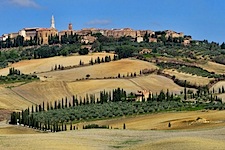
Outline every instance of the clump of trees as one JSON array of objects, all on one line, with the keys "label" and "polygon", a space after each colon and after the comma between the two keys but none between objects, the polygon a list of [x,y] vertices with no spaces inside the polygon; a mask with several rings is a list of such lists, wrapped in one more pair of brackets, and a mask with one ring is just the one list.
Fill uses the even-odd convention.
[{"label": "clump of trees", "polygon": [[10,68],[9,70],[9,74],[6,76],[2,76],[1,74],[0,79],[0,83],[9,83],[20,82],[24,82],[29,81],[36,80],[40,79],[36,76],[38,75],[23,74],[23,72],[22,74],[20,70],[14,68]]},{"label": "clump of trees", "polygon": [[83,126],[83,129],[95,129],[93,128],[98,129],[109,129],[109,126],[103,125],[104,126],[100,126],[96,124],[90,124]]}]

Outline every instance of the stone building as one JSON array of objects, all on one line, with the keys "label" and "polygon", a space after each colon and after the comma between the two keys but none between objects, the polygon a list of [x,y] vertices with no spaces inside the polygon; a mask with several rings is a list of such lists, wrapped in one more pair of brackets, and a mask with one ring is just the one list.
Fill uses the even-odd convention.
[{"label": "stone building", "polygon": [[73,29],[72,23],[69,23],[68,28],[67,30],[63,30],[58,33],[59,39],[60,41],[61,39],[61,37],[65,35],[68,35],[66,36],[70,35],[74,35],[76,33]]},{"label": "stone building", "polygon": [[38,28],[36,31],[37,38],[39,42],[39,43],[43,45],[48,44],[48,41],[49,37],[58,35],[58,32],[56,28],[55,27],[55,23],[54,16],[52,16],[51,23],[51,27],[49,28]]},{"label": "stone building", "polygon": [[151,97],[152,93],[151,91],[145,90],[140,90],[142,91],[137,91],[137,93],[135,93],[136,101],[140,101],[140,102],[144,101],[148,101],[146,100],[150,97],[149,96]]},{"label": "stone building", "polygon": [[37,27],[33,27],[35,28],[23,28],[23,29],[19,31],[19,35],[23,36],[24,38],[24,40],[28,40],[33,39],[37,37],[37,30],[40,28]]}]

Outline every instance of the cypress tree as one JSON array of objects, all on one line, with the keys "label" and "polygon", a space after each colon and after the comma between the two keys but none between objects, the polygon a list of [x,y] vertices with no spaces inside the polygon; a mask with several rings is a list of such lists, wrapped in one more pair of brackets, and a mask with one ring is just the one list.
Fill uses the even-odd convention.
[{"label": "cypress tree", "polygon": [[83,105],[86,105],[86,101],[85,96],[83,100]]},{"label": "cypress tree", "polygon": [[47,102],[47,111],[49,111],[49,102]]},{"label": "cypress tree", "polygon": [[184,88],[184,100],[187,100],[187,92],[186,85],[186,81],[185,79]]},{"label": "cypress tree", "polygon": [[72,104],[74,108],[75,105],[75,96],[73,94],[72,99]]},{"label": "cypress tree", "polygon": [[86,104],[89,104],[89,96],[90,95],[86,94]]},{"label": "cypress tree", "polygon": [[50,130],[50,120],[48,118],[48,122],[47,125],[48,123],[47,130]]},{"label": "cypress tree", "polygon": [[55,101],[55,109],[57,109],[57,101]]},{"label": "cypress tree", "polygon": [[166,96],[166,100],[169,101],[170,100],[169,91],[167,88]]},{"label": "cypress tree", "polygon": [[42,110],[41,105],[39,105],[39,112],[43,111]]},{"label": "cypress tree", "polygon": [[35,112],[38,112],[38,106],[36,104],[36,108]]},{"label": "cypress tree", "polygon": [[72,122],[71,120],[70,129],[71,131],[72,129]]},{"label": "cypress tree", "polygon": [[24,111],[22,109],[22,115],[21,124],[24,124]]},{"label": "cypress tree", "polygon": [[78,104],[82,105],[82,97],[80,95],[80,103]]},{"label": "cypress tree", "polygon": [[58,109],[61,109],[61,105],[59,100],[58,105]]},{"label": "cypress tree", "polygon": [[79,104],[78,99],[76,94],[75,103],[76,101],[76,106],[80,105]]},{"label": "cypress tree", "polygon": [[53,126],[53,132],[56,132],[56,123],[54,123]]},{"label": "cypress tree", "polygon": [[62,110],[64,107],[64,99],[62,97]]},{"label": "cypress tree", "polygon": [[19,111],[18,116],[19,121],[18,121],[20,125],[21,123],[21,113]]},{"label": "cypress tree", "polygon": [[66,96],[65,103],[65,108],[67,108],[67,105],[68,101]]},{"label": "cypress tree", "polygon": [[17,117],[16,112],[12,112],[14,113],[11,113],[11,119],[10,124],[14,124],[14,126],[17,122]]},{"label": "cypress tree", "polygon": [[70,100],[69,102],[69,108],[72,106]]},{"label": "cypress tree", "polygon": [[31,113],[33,114],[34,113],[34,109],[32,104],[32,109]]},{"label": "cypress tree", "polygon": [[52,102],[50,102],[50,109],[53,110],[54,108],[53,107]]}]

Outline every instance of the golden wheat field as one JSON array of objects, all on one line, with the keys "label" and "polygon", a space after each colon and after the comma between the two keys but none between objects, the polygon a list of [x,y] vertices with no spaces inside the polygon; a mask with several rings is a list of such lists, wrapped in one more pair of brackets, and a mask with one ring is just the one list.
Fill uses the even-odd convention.
[{"label": "golden wheat field", "polygon": [[169,69],[164,69],[164,73],[176,76],[176,78],[180,79],[181,80],[186,80],[192,84],[201,85],[199,86],[206,85],[212,80],[214,79],[211,78],[203,77],[195,75],[193,75],[185,73],[179,72],[175,70]]},{"label": "golden wheat field", "polygon": [[123,74],[126,78],[128,72],[130,76],[130,74],[136,72],[137,76],[139,74],[140,70],[147,69],[155,69],[157,68],[154,64],[134,59],[135,60],[129,59],[121,59],[123,60],[114,61],[106,63],[98,64],[91,66],[89,66],[77,68],[67,70],[63,70],[50,72],[38,74],[38,76],[42,77],[42,80],[45,76],[45,80],[52,81],[75,81],[76,79],[80,79],[84,78],[84,80],[89,73],[90,77],[91,78],[96,78],[113,77],[117,77],[119,73],[122,78]]},{"label": "golden wheat field", "polygon": [[170,89],[170,92],[179,93],[184,88],[177,85],[171,80],[163,76],[151,74],[153,75],[141,76],[136,78],[130,79],[116,79],[94,80],[88,80],[72,82],[58,81],[48,81],[38,82],[38,81],[11,88],[11,91],[26,100],[29,100],[36,104],[41,104],[44,100],[45,102],[49,101],[62,100],[60,99],[67,97],[70,101],[73,95],[84,97],[88,94],[95,94],[96,97],[99,97],[99,93],[104,90],[107,91],[111,91],[119,87],[125,89],[128,93],[132,92],[134,93],[140,90],[149,90],[154,93],[158,93],[162,90],[167,91],[165,90]]},{"label": "golden wheat field", "polygon": [[12,64],[8,67],[0,70],[0,75],[7,75],[10,67],[15,67],[13,68],[18,69],[23,73],[28,74],[36,72],[36,73],[41,72],[49,71],[53,68],[54,70],[55,65],[63,65],[64,67],[67,66],[79,65],[80,61],[81,60],[84,64],[88,64],[92,57],[94,61],[97,57],[98,57],[102,58],[106,56],[111,56],[109,57],[113,58],[114,54],[108,53],[90,53],[90,54],[82,56],[78,55],[67,56],[67,57],[60,56],[48,58],[40,59],[24,60],[17,63]]},{"label": "golden wheat field", "polygon": [[1,92],[0,101],[0,109],[16,110],[20,110],[29,107],[27,106],[31,106],[34,102],[29,100],[30,99],[26,99],[12,91],[11,88],[0,87],[0,94]]},{"label": "golden wheat field", "polygon": [[208,62],[203,64],[199,64],[199,66],[206,70],[208,70],[210,72],[214,72],[218,74],[225,74],[225,65],[220,64],[215,62],[208,61]]}]

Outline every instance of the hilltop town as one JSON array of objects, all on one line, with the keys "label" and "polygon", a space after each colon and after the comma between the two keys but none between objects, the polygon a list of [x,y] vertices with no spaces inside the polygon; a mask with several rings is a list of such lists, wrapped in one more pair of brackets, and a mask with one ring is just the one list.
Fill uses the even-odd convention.
[{"label": "hilltop town", "polygon": [[[138,42],[139,43],[144,41],[147,42],[151,42],[156,43],[162,41],[158,39],[167,40],[175,40],[184,45],[189,45],[192,40],[191,36],[187,36],[182,33],[175,32],[170,30],[162,31],[140,30],[134,30],[130,28],[114,29],[105,29],[87,28],[79,30],[73,30],[73,26],[70,22],[67,30],[58,31],[55,26],[55,20],[53,15],[51,19],[51,24],[49,28],[41,27],[31,27],[27,28],[27,27],[20,30],[18,32],[12,33],[3,34],[0,38],[0,48],[7,48],[12,47],[16,45],[17,46],[40,45],[49,45],[53,42],[49,42],[53,39],[56,40],[52,43],[56,44],[60,43],[63,39],[63,37],[73,36],[75,35],[79,36],[80,40],[81,43],[88,44],[92,44],[97,38],[93,35],[100,34],[107,37],[112,37],[117,39],[121,37],[130,37],[132,41]],[[10,45],[9,47],[9,43],[11,43]],[[25,44],[28,43],[30,44]]]}]

